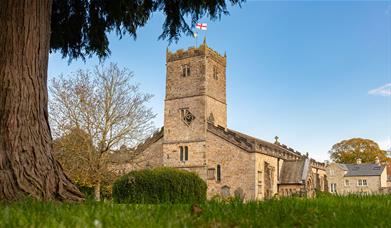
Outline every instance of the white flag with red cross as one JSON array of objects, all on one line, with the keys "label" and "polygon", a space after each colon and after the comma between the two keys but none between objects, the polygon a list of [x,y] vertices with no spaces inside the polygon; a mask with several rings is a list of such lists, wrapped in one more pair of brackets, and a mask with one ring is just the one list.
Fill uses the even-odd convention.
[{"label": "white flag with red cross", "polygon": [[202,30],[207,30],[207,23],[196,23],[196,28]]}]

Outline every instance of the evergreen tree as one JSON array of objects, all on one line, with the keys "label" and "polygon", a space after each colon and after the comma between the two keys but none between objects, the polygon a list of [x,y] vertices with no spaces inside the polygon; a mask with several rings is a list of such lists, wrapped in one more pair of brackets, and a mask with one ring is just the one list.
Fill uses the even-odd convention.
[{"label": "evergreen tree", "polygon": [[[55,200],[78,201],[83,200],[83,196],[66,176],[58,162],[52,156],[52,139],[48,119],[48,108],[47,75],[49,51],[60,50],[63,56],[71,59],[88,57],[95,54],[101,58],[105,57],[110,54],[107,32],[115,32],[120,38],[124,35],[136,36],[137,29],[145,25],[155,12],[161,12],[166,16],[160,39],[176,40],[183,34],[189,35],[191,26],[201,17],[206,16],[212,19],[216,19],[223,15],[228,14],[225,0],[204,0],[198,1],[178,0],[22,0],[0,0],[0,7],[0,184],[0,200],[12,201],[28,196],[44,200]],[[232,5],[240,5],[244,0],[229,0]],[[191,22],[186,22],[187,17]]]}]

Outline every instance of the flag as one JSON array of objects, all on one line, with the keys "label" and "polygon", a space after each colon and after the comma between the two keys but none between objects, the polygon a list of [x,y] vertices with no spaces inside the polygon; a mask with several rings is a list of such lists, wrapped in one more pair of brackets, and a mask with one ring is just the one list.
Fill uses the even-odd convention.
[{"label": "flag", "polygon": [[207,23],[197,23],[196,26],[197,29],[203,30],[207,30]]}]

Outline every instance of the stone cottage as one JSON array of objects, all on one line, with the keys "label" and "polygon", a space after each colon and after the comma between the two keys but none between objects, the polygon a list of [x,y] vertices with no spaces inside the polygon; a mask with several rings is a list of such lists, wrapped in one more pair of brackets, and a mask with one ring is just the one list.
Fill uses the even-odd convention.
[{"label": "stone cottage", "polygon": [[208,47],[205,41],[200,46],[174,52],[167,50],[166,55],[166,92],[164,114],[164,126],[148,139],[132,151],[133,155],[129,155],[129,159],[120,159],[113,163],[113,168],[119,172],[127,172],[131,170],[163,166],[176,168],[195,172],[208,183],[208,198],[217,195],[228,196],[239,195],[247,199],[262,199],[271,197],[277,194],[284,195],[298,194],[312,196],[315,189],[324,191],[326,180],[325,164],[316,161],[278,142],[278,138],[272,143],[232,130],[227,127],[226,80],[226,55],[221,55]]},{"label": "stone cottage", "polygon": [[361,159],[357,159],[357,164],[348,164],[332,163],[327,166],[327,173],[329,184],[328,188],[330,193],[342,195],[353,194],[376,194],[388,192],[387,185],[387,166],[380,164],[378,158],[374,164],[362,164]]}]

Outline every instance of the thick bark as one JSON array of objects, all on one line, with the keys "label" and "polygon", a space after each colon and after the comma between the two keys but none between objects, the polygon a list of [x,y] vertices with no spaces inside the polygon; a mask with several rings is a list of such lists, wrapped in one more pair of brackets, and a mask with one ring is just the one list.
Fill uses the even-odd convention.
[{"label": "thick bark", "polygon": [[81,201],[83,196],[65,175],[61,167],[52,154],[52,141],[48,119],[48,113],[47,104],[48,100],[47,83],[47,73],[50,31],[51,0],[0,0],[0,200],[13,201],[28,196],[44,200]]}]

